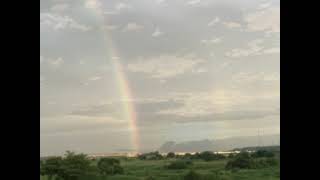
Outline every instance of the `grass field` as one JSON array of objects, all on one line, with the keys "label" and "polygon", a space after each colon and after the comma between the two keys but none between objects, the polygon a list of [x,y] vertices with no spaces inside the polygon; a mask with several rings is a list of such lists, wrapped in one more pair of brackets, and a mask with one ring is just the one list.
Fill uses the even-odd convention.
[{"label": "grass field", "polygon": [[[209,180],[221,179],[222,180],[280,180],[280,167],[278,166],[273,167],[269,168],[257,169],[244,170],[232,171],[226,171],[224,168],[228,160],[220,160],[207,162],[200,160],[194,160],[192,165],[189,168],[180,170],[169,170],[164,166],[175,160],[149,160],[127,159],[121,159],[121,164],[124,169],[124,175],[117,175],[106,177],[81,177],[80,180],[142,180],[149,176],[153,177],[157,180],[183,180],[183,175],[187,173],[191,168],[202,175],[204,180],[208,179]],[[40,177],[40,180],[47,180],[47,177]],[[96,163],[95,161],[92,163]]]}]

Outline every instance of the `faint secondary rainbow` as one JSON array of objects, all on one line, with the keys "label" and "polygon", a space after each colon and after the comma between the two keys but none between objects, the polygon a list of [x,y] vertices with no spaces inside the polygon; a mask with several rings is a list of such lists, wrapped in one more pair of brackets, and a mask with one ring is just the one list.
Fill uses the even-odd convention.
[{"label": "faint secondary rainbow", "polygon": [[114,44],[113,44],[111,36],[109,34],[108,30],[104,29],[103,25],[107,20],[101,8],[102,3],[98,0],[86,0],[86,6],[91,9],[92,9],[94,13],[101,21],[101,29],[103,32],[103,36],[106,46],[108,54],[107,58],[111,61],[113,68],[114,74],[116,78],[117,86],[121,95],[124,114],[124,118],[128,121],[128,125],[131,132],[131,143],[132,147],[137,154],[140,147],[139,136],[139,132],[137,124],[137,116],[133,101],[133,97],[131,92],[129,83],[122,65],[120,61],[119,54],[116,49]]}]

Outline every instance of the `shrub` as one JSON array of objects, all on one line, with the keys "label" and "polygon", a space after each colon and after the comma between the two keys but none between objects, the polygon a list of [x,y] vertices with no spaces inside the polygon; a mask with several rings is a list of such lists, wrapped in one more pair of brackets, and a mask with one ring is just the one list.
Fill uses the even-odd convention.
[{"label": "shrub", "polygon": [[123,173],[123,169],[120,165],[120,161],[118,159],[110,158],[101,158],[98,163],[97,166],[99,170],[99,172],[103,175],[108,175],[121,174]]},{"label": "shrub", "polygon": [[235,155],[232,153],[228,155],[228,158],[234,158]]},{"label": "shrub", "polygon": [[185,180],[200,180],[201,179],[201,175],[198,173],[192,170],[191,170],[182,178]]},{"label": "shrub", "polygon": [[192,155],[190,153],[186,153],[183,157],[185,159],[192,159]]},{"label": "shrub", "polygon": [[209,161],[216,160],[225,159],[225,156],[221,154],[216,154],[210,151],[205,151],[199,154],[199,158],[205,161]]},{"label": "shrub", "polygon": [[158,160],[163,159],[162,155],[157,151],[156,152],[152,152],[139,155],[138,158],[138,159],[143,160]]},{"label": "shrub", "polygon": [[266,158],[266,163],[270,166],[274,166],[278,165],[278,163],[277,159],[273,158],[268,158],[267,160]]},{"label": "shrub", "polygon": [[169,169],[185,169],[190,165],[192,165],[192,161],[179,160],[177,161],[172,162],[166,167]]},{"label": "shrub", "polygon": [[193,155],[192,155],[191,159],[199,159],[200,157],[200,153],[197,152]]},{"label": "shrub", "polygon": [[175,153],[173,152],[169,152],[166,157],[169,158],[174,158],[175,157]]},{"label": "shrub", "polygon": [[236,155],[235,159],[228,161],[228,162],[225,168],[228,170],[241,169],[250,169],[263,168],[272,166],[276,166],[278,163],[277,159],[273,158],[259,159],[255,159],[246,155],[242,155],[244,154],[237,156]]},{"label": "shrub", "polygon": [[227,163],[226,168],[227,170],[239,168],[240,169],[250,169],[255,167],[254,163],[250,157],[243,156],[239,156],[237,157],[233,160],[231,160]]},{"label": "shrub", "polygon": [[252,154],[252,157],[258,158],[265,157],[269,157],[270,158],[275,156],[275,154],[271,151],[261,150],[259,150],[255,152]]},{"label": "shrub", "polygon": [[144,178],[144,180],[154,180],[156,179],[152,176],[147,176],[149,177]]}]

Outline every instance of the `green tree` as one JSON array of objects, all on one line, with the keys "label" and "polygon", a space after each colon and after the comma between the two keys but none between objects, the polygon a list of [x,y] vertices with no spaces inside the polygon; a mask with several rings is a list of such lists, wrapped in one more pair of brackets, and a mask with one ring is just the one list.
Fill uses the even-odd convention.
[{"label": "green tree", "polygon": [[49,180],[51,180],[53,176],[59,175],[61,173],[62,169],[62,158],[60,157],[51,157],[44,161],[40,161],[42,162],[41,165],[40,174],[43,175],[47,175]]},{"label": "green tree", "polygon": [[62,167],[61,165],[62,171],[58,174],[62,179],[67,180],[76,180],[81,176],[88,174],[88,173],[90,169],[90,161],[85,154],[76,154],[73,152],[67,151],[65,155],[65,157],[62,162]]},{"label": "green tree", "polygon": [[120,165],[120,161],[118,159],[110,158],[101,158],[98,163],[97,166],[100,173],[100,174],[104,175],[108,175],[121,174],[123,173],[123,169]]},{"label": "green tree", "polygon": [[190,165],[192,165],[192,161],[190,160],[176,160],[178,161],[174,161],[170,163],[167,167],[169,169],[185,169]]},{"label": "green tree", "polygon": [[167,154],[167,158],[175,158],[175,153],[174,152],[170,152]]},{"label": "green tree", "polygon": [[199,157],[205,161],[210,161],[215,159],[215,154],[213,152],[209,151],[205,151],[200,153]]},{"label": "green tree", "polygon": [[190,170],[184,177],[183,179],[186,180],[200,180],[201,179],[201,175],[196,172],[192,170]]},{"label": "green tree", "polygon": [[265,150],[259,150],[255,152],[252,154],[252,157],[258,158],[263,157],[269,157],[270,158],[275,156],[274,152]]},{"label": "green tree", "polygon": [[155,152],[151,152],[143,154],[140,154],[138,157],[138,159],[143,160],[158,160],[163,159],[163,156],[157,151]]},{"label": "green tree", "polygon": [[152,176],[147,176],[147,177],[143,179],[145,180],[154,180],[156,179]]},{"label": "green tree", "polygon": [[249,155],[248,153],[241,153],[237,155],[236,154],[235,158],[227,162],[226,167],[224,167],[228,170],[237,169],[249,169],[254,168],[256,167],[256,163],[253,160]]},{"label": "green tree", "polygon": [[182,157],[185,159],[191,159],[192,157],[193,156],[189,153],[187,153]]}]

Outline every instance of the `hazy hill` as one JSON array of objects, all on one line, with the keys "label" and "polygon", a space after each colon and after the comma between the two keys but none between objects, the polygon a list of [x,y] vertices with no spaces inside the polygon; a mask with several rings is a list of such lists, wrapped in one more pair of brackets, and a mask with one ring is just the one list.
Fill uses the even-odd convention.
[{"label": "hazy hill", "polygon": [[262,150],[275,151],[280,152],[280,145],[276,145],[278,146],[270,146],[256,147],[258,146],[252,147],[236,148],[232,150],[239,151],[253,151]]},{"label": "hazy hill", "polygon": [[210,150],[211,151],[216,151],[231,150],[236,148],[240,148],[256,146],[264,146],[279,145],[280,139],[280,135],[267,135],[269,136],[256,137],[258,136],[241,137],[227,138],[225,139],[209,140],[189,141],[178,143],[171,141],[164,143],[159,149],[160,152],[193,152]]}]

